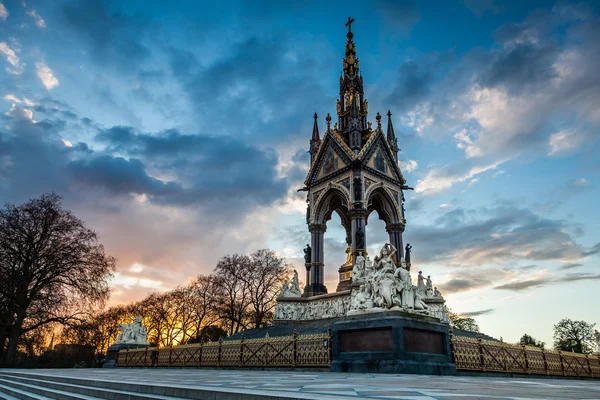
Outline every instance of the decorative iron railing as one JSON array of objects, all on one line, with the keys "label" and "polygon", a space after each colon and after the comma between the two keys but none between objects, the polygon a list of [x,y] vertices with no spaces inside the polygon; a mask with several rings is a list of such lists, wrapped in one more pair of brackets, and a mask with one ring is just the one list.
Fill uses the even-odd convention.
[{"label": "decorative iron railing", "polygon": [[600,378],[600,355],[591,355],[551,350],[530,346],[516,345],[482,339],[480,335],[475,338],[456,336],[451,336],[451,343],[453,360],[458,370],[490,372],[532,374],[556,376],[595,377]]},{"label": "decorative iron railing", "polygon": [[331,331],[324,333],[300,335],[296,333],[289,336],[269,338],[231,340],[200,344],[191,344],[172,347],[120,350],[117,356],[117,367],[124,367],[290,367],[329,367],[331,358]]},{"label": "decorative iron railing", "polygon": [[[231,340],[200,344],[191,344],[172,347],[122,350],[117,354],[117,367],[285,367],[289,368],[302,367],[329,367],[332,357],[331,329],[326,333],[286,336],[270,338]],[[537,347],[516,345],[482,339],[480,335],[476,337],[453,336],[450,332],[453,361],[459,371],[472,371],[557,376],[591,377],[600,378],[600,355],[589,355],[542,349]]]}]

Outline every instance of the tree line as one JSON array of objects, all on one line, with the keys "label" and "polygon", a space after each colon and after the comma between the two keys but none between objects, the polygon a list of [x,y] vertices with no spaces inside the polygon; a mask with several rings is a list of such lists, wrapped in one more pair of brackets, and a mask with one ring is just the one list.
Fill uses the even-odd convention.
[{"label": "tree line", "polygon": [[212,274],[195,278],[190,283],[165,293],[154,293],[137,302],[104,309],[105,304],[109,297],[109,284],[115,270],[116,260],[105,253],[96,233],[85,226],[83,222],[62,206],[60,196],[50,193],[20,205],[6,204],[0,213],[0,365],[13,365],[19,356],[35,356],[46,350],[49,342],[92,346],[102,354],[118,335],[118,324],[130,322],[137,314],[142,315],[148,330],[150,344],[168,346],[233,334],[245,329],[269,326],[274,316],[275,299],[283,281],[291,272],[291,267],[273,251],[266,249],[259,250],[249,255],[227,255],[219,261]]},{"label": "tree line", "polygon": [[[554,325],[554,337],[553,349],[558,350],[579,353],[592,353],[595,349],[600,350],[595,342],[594,324],[583,321],[572,320],[568,318],[564,318]],[[480,329],[474,318],[470,317],[463,317],[459,314],[446,307],[448,313],[450,325],[455,329],[478,333]],[[517,344],[545,348],[546,343],[537,339],[526,333],[522,335]]]},{"label": "tree line", "polygon": [[264,327],[270,325],[274,317],[275,300],[282,283],[292,271],[289,265],[272,251],[267,249],[261,249],[249,255],[226,255],[219,262],[211,275],[200,275],[188,284],[163,293],[152,293],[142,300],[126,305],[111,307],[75,324],[71,324],[63,329],[60,336],[61,343],[85,344],[93,346],[100,355],[114,342],[118,335],[118,324],[130,322],[137,314],[141,315],[148,332],[148,340],[152,346],[164,347],[199,342],[214,341],[247,329]]}]

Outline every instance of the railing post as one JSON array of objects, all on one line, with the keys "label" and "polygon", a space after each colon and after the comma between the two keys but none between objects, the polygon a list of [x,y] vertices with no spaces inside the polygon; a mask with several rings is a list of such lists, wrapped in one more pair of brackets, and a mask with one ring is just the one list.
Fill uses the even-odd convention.
[{"label": "railing post", "polygon": [[448,332],[450,344],[450,348],[452,363],[456,364],[455,349],[454,340],[453,329],[451,325],[449,325]]},{"label": "railing post", "polygon": [[267,367],[268,361],[268,344],[269,336],[268,331],[265,336],[264,349],[265,349],[264,354],[264,366]]},{"label": "railing post", "polygon": [[527,350],[525,345],[522,345],[523,355],[524,353],[525,367],[525,371],[530,374],[531,373],[529,369],[528,355]]},{"label": "railing post", "polygon": [[587,364],[588,372],[589,376],[592,377],[592,373],[589,357],[589,355],[587,354],[585,355]]},{"label": "railing post", "polygon": [[172,357],[173,349],[171,345],[169,348],[169,359],[168,366],[171,367],[172,365]]},{"label": "railing post", "polygon": [[330,366],[331,364],[331,363],[333,359],[333,348],[332,333],[332,329],[331,325],[329,325],[328,330],[328,361]]},{"label": "railing post", "polygon": [[201,366],[202,364],[203,351],[204,343],[201,342],[200,345],[199,353],[198,358],[198,366]]},{"label": "railing post", "polygon": [[506,345],[504,341],[502,339],[501,341],[502,360],[503,361],[505,372],[508,373],[508,361],[506,353]]},{"label": "railing post", "polygon": [[218,353],[217,366],[219,369],[221,365],[222,349],[222,343],[223,341],[221,337],[219,340]]},{"label": "railing post", "polygon": [[243,366],[244,362],[243,359],[244,341],[244,337],[242,333],[240,343],[240,351],[239,366]]},{"label": "railing post", "polygon": [[545,350],[542,346],[542,356],[544,365],[544,369],[546,373],[546,375],[549,375],[549,372],[547,360]]},{"label": "railing post", "polygon": [[149,366],[147,365],[148,353],[148,349],[147,347],[144,351],[144,367],[145,367]]},{"label": "railing post", "polygon": [[298,335],[296,329],[294,329],[293,332],[293,368],[295,368],[297,364],[297,343]]},{"label": "railing post", "polygon": [[480,364],[481,364],[482,371],[486,371],[485,365],[484,358],[483,348],[482,337],[480,333],[477,333],[476,337],[477,339],[479,351]]},{"label": "railing post", "polygon": [[561,350],[558,350],[561,367],[561,369],[563,376],[567,375],[565,373],[564,363],[563,361],[564,361],[563,357],[562,352]]}]

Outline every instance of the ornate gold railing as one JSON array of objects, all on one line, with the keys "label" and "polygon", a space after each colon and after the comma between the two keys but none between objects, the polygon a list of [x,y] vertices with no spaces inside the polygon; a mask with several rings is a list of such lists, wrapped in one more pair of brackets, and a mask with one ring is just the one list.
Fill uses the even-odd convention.
[{"label": "ornate gold railing", "polygon": [[556,376],[600,377],[600,355],[591,355],[557,351],[530,346],[515,345],[502,342],[483,340],[479,334],[476,338],[457,336],[451,336],[451,343],[453,360],[458,370],[510,373],[532,374]]},{"label": "ornate gold railing", "polygon": [[299,335],[295,332],[293,335],[273,338],[245,339],[198,344],[181,345],[173,347],[120,350],[117,356],[117,367],[124,367],[260,367],[329,367],[331,358],[331,331],[326,333]]}]

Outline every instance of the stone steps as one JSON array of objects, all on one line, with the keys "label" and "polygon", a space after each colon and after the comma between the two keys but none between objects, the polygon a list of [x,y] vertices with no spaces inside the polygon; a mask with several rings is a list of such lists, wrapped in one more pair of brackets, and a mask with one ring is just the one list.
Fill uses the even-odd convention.
[{"label": "stone steps", "polygon": [[13,370],[7,371],[0,370],[0,399],[15,400],[13,399],[40,400],[54,399],[61,400],[97,400],[101,399],[116,400],[184,400],[188,399],[209,400],[225,399],[230,400],[250,400],[259,399],[280,400],[290,398],[314,398],[310,396],[305,396],[297,394],[290,396],[264,392],[260,393],[250,393],[245,390],[218,388],[178,387],[148,383],[132,382],[124,382],[95,378],[84,379],[69,376],[69,370],[64,370],[64,374],[56,375]]},{"label": "stone steps", "polygon": [[[37,400],[53,399],[62,400],[100,400],[104,399],[115,400],[119,400],[123,399],[130,400],[182,400],[182,398],[140,393],[129,390],[122,390],[132,385],[123,384],[120,388],[105,388],[99,387],[103,382],[82,382],[78,379],[59,378],[59,377],[38,376],[27,374],[8,374],[0,372],[0,396],[6,394],[18,399]],[[72,381],[78,383],[71,383],[67,381]]]}]

